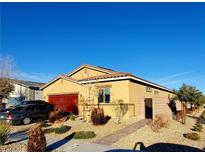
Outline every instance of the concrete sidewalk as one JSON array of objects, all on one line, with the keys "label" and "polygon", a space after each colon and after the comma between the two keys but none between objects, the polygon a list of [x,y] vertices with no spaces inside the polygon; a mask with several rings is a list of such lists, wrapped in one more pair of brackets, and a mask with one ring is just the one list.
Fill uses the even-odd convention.
[{"label": "concrete sidewalk", "polygon": [[[98,144],[85,142],[83,139],[79,140],[72,139],[73,135],[72,137],[73,134],[72,134],[68,136],[68,137],[60,139],[52,136],[46,135],[47,146],[47,150],[48,152],[50,151],[69,152],[95,152],[114,151],[129,151],[131,150],[121,149],[105,145]],[[26,132],[21,132],[17,133],[14,133],[10,135],[9,140],[8,142],[10,143],[21,142],[19,143],[27,144],[28,140],[28,136]]]}]

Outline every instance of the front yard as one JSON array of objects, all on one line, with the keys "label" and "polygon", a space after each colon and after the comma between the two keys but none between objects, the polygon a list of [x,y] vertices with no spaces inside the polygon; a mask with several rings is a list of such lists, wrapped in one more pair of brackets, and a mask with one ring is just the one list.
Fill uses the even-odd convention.
[{"label": "front yard", "polygon": [[[69,146],[70,145],[78,143],[90,143],[95,140],[100,139],[100,138],[116,131],[130,125],[131,124],[139,120],[135,118],[127,119],[122,119],[121,123],[120,124],[116,124],[116,119],[110,119],[105,125],[97,126],[96,126],[91,123],[87,123],[82,121],[77,118],[76,120],[68,120],[63,123],[59,123],[48,126],[50,125],[49,122],[47,127],[43,127],[43,130],[51,130],[54,128],[58,128],[63,125],[70,126],[71,128],[70,130],[65,133],[61,134],[57,134],[53,132],[49,133],[46,133],[45,135],[47,139],[50,138],[61,140],[75,132],[82,131],[91,131],[95,132],[96,136],[95,138],[89,139],[73,139],[68,142]],[[0,146],[0,151],[8,151],[6,152],[13,151],[26,151],[26,145],[27,141],[23,143],[21,143],[17,142],[6,145]],[[19,132],[23,131],[28,132],[29,128],[36,124],[31,124],[29,125],[22,125],[12,126],[12,132]]]},{"label": "front yard", "polygon": [[[196,132],[200,134],[201,139],[197,141],[189,140],[191,139],[186,139],[183,135],[184,133],[195,132],[190,129],[195,125],[196,119],[189,117],[187,117],[187,120],[186,125],[183,125],[177,121],[171,120],[170,125],[168,128],[163,128],[159,131],[161,132],[153,132],[149,126],[147,125],[134,133],[131,134],[126,137],[121,139],[117,142],[113,144],[113,146],[121,148],[132,149],[134,148],[136,142],[141,142],[147,147],[153,144],[160,143],[172,143],[176,144],[185,145],[198,148],[201,149],[205,148],[205,127],[204,125],[203,132]],[[135,149],[139,149],[139,145],[138,147]]]},{"label": "front yard", "polygon": [[[66,125],[71,126],[71,128],[67,133],[61,134],[50,133],[49,135],[51,135],[55,137],[58,137],[63,138],[75,132],[82,131],[91,131],[95,132],[96,136],[96,137],[92,139],[87,139],[82,141],[85,142],[91,142],[98,139],[102,138],[102,137],[110,134],[118,130],[128,126],[137,121],[139,120],[135,118],[127,119],[123,119],[120,124],[116,124],[116,119],[111,118],[106,124],[102,125],[93,125],[92,123],[88,123],[81,121],[83,120],[76,119],[75,121],[69,120],[68,120],[62,125]],[[59,127],[63,124],[55,124],[51,127],[44,128],[47,129],[54,127]]]},{"label": "front yard", "polygon": [[[204,133],[205,131],[205,127],[203,124],[203,132],[197,132],[201,136],[200,140],[195,141],[187,139],[182,135],[186,133],[195,132],[191,130],[196,122],[196,118],[199,117],[200,113],[196,113],[198,114],[192,115],[187,117],[186,125],[183,125],[179,122],[171,120],[168,128],[163,128],[158,132],[153,132],[151,128],[147,125],[143,127],[131,134],[129,134],[125,137],[122,138],[110,146],[125,149],[133,149],[136,142],[140,142],[144,144],[145,147],[149,147],[151,145],[158,143],[170,143],[189,146],[194,147],[200,149],[205,149],[205,137]],[[61,134],[57,134],[53,132],[49,133],[46,133],[47,140],[56,139],[61,140],[75,132],[82,131],[92,131],[96,133],[96,137],[91,139],[73,139],[69,140],[66,146],[75,144],[86,143],[91,143],[96,140],[100,139],[103,137],[113,133],[132,124],[139,120],[135,118],[127,119],[123,119],[120,124],[116,124],[116,119],[111,119],[104,125],[96,126],[91,123],[86,123],[78,118],[74,121],[70,119],[62,123],[55,124],[51,125],[46,126],[48,127],[43,127],[44,130],[51,130],[54,128],[58,128],[63,125],[66,125],[72,127],[65,133]],[[27,141],[23,142],[25,143],[19,142],[13,143],[6,145],[0,146],[0,151],[26,151],[26,145]],[[33,124],[25,126],[12,126],[12,132],[24,131],[28,130]],[[135,150],[139,150],[139,146],[137,146]]]}]

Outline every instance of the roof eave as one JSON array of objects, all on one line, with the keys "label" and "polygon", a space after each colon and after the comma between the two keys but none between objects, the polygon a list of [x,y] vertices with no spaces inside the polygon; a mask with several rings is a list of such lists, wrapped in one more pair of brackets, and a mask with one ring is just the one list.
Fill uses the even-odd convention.
[{"label": "roof eave", "polygon": [[152,83],[150,82],[133,76],[126,76],[124,77],[111,78],[101,79],[94,80],[82,81],[78,82],[82,84],[97,82],[109,81],[122,80],[128,79],[129,80],[131,79],[139,82],[144,83],[148,85],[162,89],[173,93],[173,90],[170,89],[162,86],[160,85],[156,85],[158,84]]},{"label": "roof eave", "polygon": [[68,78],[61,75],[52,80],[42,87],[39,89],[42,90],[48,86],[56,81],[60,78],[62,78],[68,81],[81,85],[82,84],[76,81],[71,80],[73,79],[68,79]]}]

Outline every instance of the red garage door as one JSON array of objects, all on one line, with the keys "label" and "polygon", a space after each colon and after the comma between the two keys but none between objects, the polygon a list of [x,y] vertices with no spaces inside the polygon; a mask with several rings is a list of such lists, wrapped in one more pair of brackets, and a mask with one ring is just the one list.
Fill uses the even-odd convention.
[{"label": "red garage door", "polygon": [[67,112],[73,112],[74,114],[78,114],[78,94],[64,94],[60,95],[49,95],[48,100],[49,103],[54,105],[58,107],[64,111]]}]

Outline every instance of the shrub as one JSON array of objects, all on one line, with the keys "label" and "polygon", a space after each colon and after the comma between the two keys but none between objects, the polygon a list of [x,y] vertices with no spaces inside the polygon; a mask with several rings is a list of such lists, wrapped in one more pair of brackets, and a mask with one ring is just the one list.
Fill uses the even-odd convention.
[{"label": "shrub", "polygon": [[193,128],[194,132],[195,131],[201,132],[203,128],[201,122],[200,124],[200,120],[198,120]]},{"label": "shrub", "polygon": [[157,114],[154,119],[151,123],[150,125],[151,129],[155,132],[159,132],[159,130],[163,127],[168,127],[169,126],[169,122],[170,120],[168,116],[169,115],[163,114]]},{"label": "shrub", "polygon": [[4,122],[0,122],[0,145],[3,145],[7,140],[9,135],[10,129],[10,127],[11,129],[10,124]]},{"label": "shrub", "polygon": [[183,137],[193,140],[199,140],[200,138],[199,134],[195,133],[188,133],[183,135],[185,136]]},{"label": "shrub", "polygon": [[39,124],[35,126],[34,126],[31,131],[30,130],[29,137],[27,147],[27,151],[30,152],[42,152],[46,150],[46,140],[43,130],[41,129],[41,125]]},{"label": "shrub", "polygon": [[48,128],[43,130],[45,134],[49,134],[55,132],[55,129],[53,128]]},{"label": "shrub", "polygon": [[124,117],[128,110],[128,104],[124,103],[125,102],[121,99],[117,100],[113,100],[112,103],[114,108],[115,114],[117,118],[117,124],[120,124],[123,117]]},{"label": "shrub", "polygon": [[53,123],[57,120],[61,119],[64,115],[63,114],[63,110],[59,109],[60,108],[56,107],[55,106],[54,111],[49,112],[49,122]]},{"label": "shrub", "polygon": [[101,108],[97,107],[99,108],[94,108],[92,111],[91,116],[91,120],[94,125],[101,125],[106,123],[106,119],[104,115],[104,111],[103,108]]},{"label": "shrub", "polygon": [[74,121],[76,118],[76,116],[71,112],[68,117],[70,120]]},{"label": "shrub", "polygon": [[205,124],[205,111],[200,115],[200,119],[199,119],[201,123]]},{"label": "shrub", "polygon": [[96,134],[92,131],[80,131],[75,133],[73,138],[76,139],[87,139],[96,137]]},{"label": "shrub", "polygon": [[61,134],[65,133],[70,130],[71,127],[66,125],[64,125],[58,128],[55,128],[54,132],[57,134]]}]

